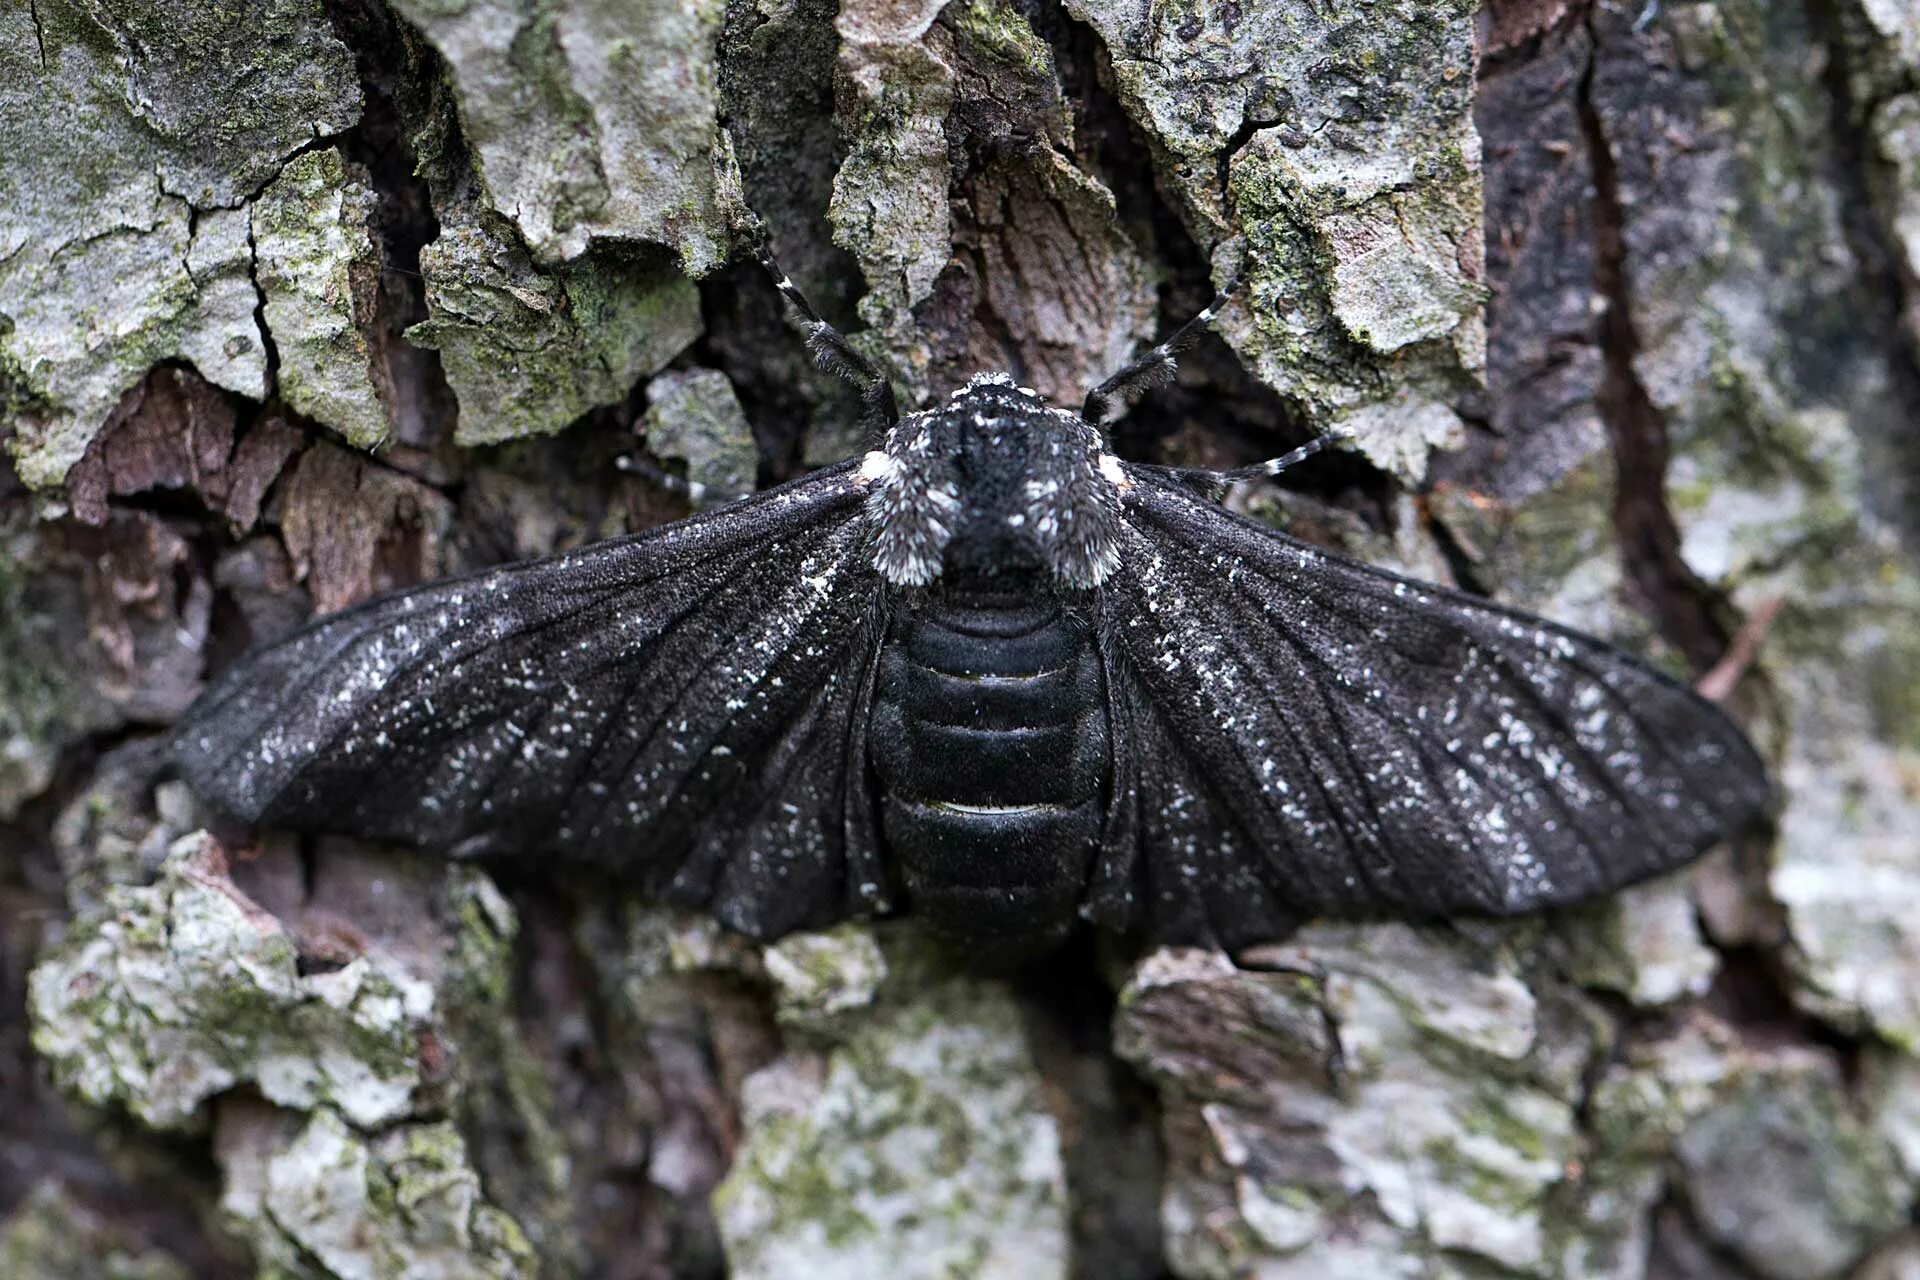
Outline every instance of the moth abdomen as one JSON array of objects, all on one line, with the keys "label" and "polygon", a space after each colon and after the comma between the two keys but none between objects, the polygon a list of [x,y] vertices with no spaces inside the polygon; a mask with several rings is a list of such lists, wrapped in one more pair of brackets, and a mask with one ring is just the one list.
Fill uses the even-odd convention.
[{"label": "moth abdomen", "polygon": [[1104,681],[1092,637],[1084,625],[1061,610],[1049,589],[1036,583],[1032,592],[997,590],[993,595],[939,590],[897,613],[883,652],[869,737],[869,758],[883,789],[882,826],[916,912],[944,933],[973,938],[1057,939],[1073,921],[1100,834],[1111,765]]},{"label": "moth abdomen", "polygon": [[963,944],[990,940],[1007,949],[1010,959],[1059,943],[1076,920],[1090,861],[1102,829],[1101,803],[1095,798],[1069,808],[1041,803],[995,808],[927,802],[890,792],[883,803],[883,822],[907,888],[911,908],[934,932]]}]

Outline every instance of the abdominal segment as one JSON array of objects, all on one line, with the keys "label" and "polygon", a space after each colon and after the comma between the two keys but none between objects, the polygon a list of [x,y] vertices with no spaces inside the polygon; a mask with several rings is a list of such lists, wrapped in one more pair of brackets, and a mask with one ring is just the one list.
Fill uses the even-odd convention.
[{"label": "abdominal segment", "polygon": [[1052,945],[1071,927],[1100,834],[1111,765],[1104,679],[1089,630],[1050,599],[1024,593],[947,590],[897,610],[882,658],[868,747],[869,759],[884,787],[882,825],[916,914],[953,939],[1024,951]]}]

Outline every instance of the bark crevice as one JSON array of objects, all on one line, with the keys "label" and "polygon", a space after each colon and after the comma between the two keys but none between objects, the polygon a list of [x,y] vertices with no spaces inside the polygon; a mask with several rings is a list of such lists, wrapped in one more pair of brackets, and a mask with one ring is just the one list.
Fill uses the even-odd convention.
[{"label": "bark crevice", "polygon": [[1653,399],[1635,366],[1642,347],[1634,321],[1633,292],[1626,235],[1628,212],[1621,199],[1617,163],[1593,89],[1606,34],[1595,20],[1596,9],[1590,9],[1585,19],[1591,43],[1588,61],[1575,95],[1576,110],[1592,161],[1594,288],[1603,305],[1597,332],[1604,365],[1596,403],[1612,447],[1616,474],[1613,521],[1625,571],[1652,614],[1662,637],[1681,653],[1695,672],[1704,672],[1720,657],[1730,636],[1715,614],[1712,592],[1680,555],[1680,534],[1667,500],[1666,479],[1670,450],[1665,416]]},{"label": "bark crevice", "polygon": [[[1863,326],[1882,337],[1886,366],[1901,403],[1920,407],[1920,336],[1912,325],[1920,322],[1920,305],[1913,296],[1916,286],[1904,273],[1885,218],[1886,210],[1875,175],[1883,167],[1866,140],[1874,116],[1890,94],[1869,92],[1862,99],[1866,73],[1838,0],[1805,0],[1808,24],[1823,47],[1826,62],[1819,80],[1829,103],[1832,152],[1827,169],[1839,193],[1840,227],[1853,257]],[[1890,453],[1893,467],[1879,488],[1882,504],[1911,547],[1920,547],[1920,433],[1910,430],[1870,443]]]}]

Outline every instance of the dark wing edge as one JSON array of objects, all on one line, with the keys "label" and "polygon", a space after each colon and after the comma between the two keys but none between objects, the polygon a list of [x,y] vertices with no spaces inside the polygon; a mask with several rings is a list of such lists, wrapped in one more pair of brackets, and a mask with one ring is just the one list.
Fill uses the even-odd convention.
[{"label": "dark wing edge", "polygon": [[244,658],[213,683],[173,733],[172,758],[191,787],[217,811],[252,824],[338,833],[420,846],[462,856],[541,856],[597,864],[634,880],[651,895],[709,910],[727,926],[762,939],[882,909],[885,896],[863,745],[883,621],[855,463],[847,463],[670,526],[384,596],[330,616]]},{"label": "dark wing edge", "polygon": [[1115,817],[1089,893],[1088,913],[1099,922],[1148,928],[1160,939],[1237,946],[1284,935],[1303,915],[1435,917],[1513,914],[1597,896],[1678,867],[1745,829],[1772,806],[1764,765],[1739,727],[1693,690],[1606,643],[1514,609],[1371,567],[1279,534],[1129,467],[1119,568],[1102,590],[1100,622],[1113,717],[1130,745],[1115,750]]}]

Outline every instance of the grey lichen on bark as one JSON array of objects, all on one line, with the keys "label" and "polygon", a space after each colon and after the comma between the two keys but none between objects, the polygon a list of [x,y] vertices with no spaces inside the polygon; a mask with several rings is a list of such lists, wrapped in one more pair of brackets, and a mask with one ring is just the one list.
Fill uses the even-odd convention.
[{"label": "grey lichen on bark", "polygon": [[[1824,183],[1822,158],[1863,148],[1843,134],[1846,102],[1794,52],[1819,35],[1801,14],[1760,3],[1676,8],[1658,46],[1625,39],[1626,11],[1601,8],[1593,91],[1618,164],[1622,206],[1663,213],[1626,219],[1624,245],[1639,343],[1632,371],[1664,425],[1672,455],[1666,488],[1685,565],[1746,608],[1784,600],[1768,654],[1785,804],[1768,887],[1786,913],[1801,1001],[1838,1025],[1920,1046],[1920,1008],[1905,977],[1920,954],[1920,906],[1910,871],[1920,811],[1909,780],[1920,746],[1920,577],[1901,538],[1913,530],[1911,472],[1902,470],[1899,440],[1910,438],[1916,338],[1895,307],[1862,309],[1858,262],[1871,235],[1896,244],[1897,221],[1878,231],[1857,226],[1856,190]],[[1691,138],[1684,153],[1655,153],[1642,112]],[[1650,67],[1647,51],[1666,47],[1677,64],[1716,70],[1684,78]],[[1820,606],[1838,590],[1849,595],[1844,611]]]},{"label": "grey lichen on bark", "polygon": [[745,1079],[741,1100],[744,1138],[731,1173],[716,1193],[716,1211],[734,1275],[750,1278],[889,1273],[1044,1279],[1066,1276],[1069,1242],[1059,1140],[1013,999],[1001,985],[959,973],[923,939],[890,931],[884,947],[863,927],[823,935],[798,935],[766,950],[778,1017],[795,1042],[790,1051]]},{"label": "grey lichen on bark", "polygon": [[[388,440],[398,411],[374,349],[384,344],[374,244],[368,239],[369,191],[332,148],[300,153],[355,126],[363,102],[351,58],[315,2],[288,0],[234,23],[224,6],[200,7],[183,23],[153,5],[98,9],[55,1],[9,7],[0,44],[0,193],[9,211],[0,231],[0,383],[13,413],[7,440],[21,477],[36,488],[56,489],[116,402],[158,361],[184,360],[215,384],[259,400],[270,394],[365,449]],[[422,42],[445,53],[446,71],[422,52],[413,65],[420,76],[450,75],[465,142],[447,143],[440,132],[455,106],[408,121],[447,230],[422,258],[430,323],[414,329],[416,344],[443,349],[449,383],[464,405],[459,439],[473,444],[559,430],[592,407],[615,402],[699,334],[696,296],[681,271],[702,275],[722,260],[726,228],[715,207],[708,156],[716,120],[712,47],[720,9],[662,5],[620,39],[607,38],[605,14],[586,4],[561,12],[481,5],[422,9]]]},{"label": "grey lichen on bark", "polygon": [[[1015,7],[996,0],[900,5],[862,2],[843,5],[836,22],[840,43],[836,120],[849,145],[834,178],[830,213],[836,242],[857,258],[869,288],[859,304],[870,352],[887,360],[915,400],[948,390],[979,369],[1007,368],[1048,396],[1067,404],[1119,364],[1150,331],[1152,269],[1117,223],[1113,196],[1103,181],[1076,162],[1073,109],[1063,99],[1052,52]],[[931,331],[917,316],[951,308],[973,313]]]},{"label": "grey lichen on bark", "polygon": [[[63,1088],[94,1106],[112,1107],[153,1128],[208,1132],[224,1179],[217,1211],[234,1237],[248,1241],[262,1276],[521,1276],[533,1265],[533,1250],[515,1219],[486,1199],[465,1140],[442,1115],[471,1089],[496,1094],[498,1076],[514,1071],[514,1054],[495,1042],[507,999],[515,914],[490,883],[475,872],[363,864],[381,877],[357,883],[347,862],[330,889],[304,893],[288,849],[276,852],[234,879],[227,852],[202,831],[177,839],[154,873],[114,851],[163,837],[192,807],[163,802],[158,820],[115,812],[123,800],[101,793],[84,798],[68,824],[67,866],[73,885],[92,888],[74,900],[74,918],[35,970],[30,990],[35,1047]],[[353,933],[326,903],[332,893],[361,894]]]},{"label": "grey lichen on bark", "polygon": [[314,135],[340,132],[358,119],[361,95],[348,58],[315,0],[273,0],[236,23],[232,5],[196,6],[172,16],[142,5],[98,6],[35,0],[0,13],[0,257],[0,384],[10,416],[9,447],[23,480],[48,488],[61,482],[115,402],[156,362],[183,358],[218,386],[259,398],[266,391],[267,353],[259,326],[245,203]]},{"label": "grey lichen on bark", "polygon": [[262,1276],[414,1277],[442,1276],[452,1280],[508,1280],[528,1274],[537,1260],[518,1224],[485,1200],[462,1137],[453,1124],[440,1122],[403,1126],[371,1136],[357,1131],[332,1110],[322,1108],[291,1133],[282,1122],[277,1142],[263,1150],[230,1138],[225,1144],[229,1182],[221,1207],[251,1237]]},{"label": "grey lichen on bark", "polygon": [[430,318],[407,331],[411,342],[440,351],[448,383],[462,406],[455,439],[463,445],[480,445],[560,431],[595,406],[618,401],[638,378],[655,371],[699,334],[698,297],[691,284],[660,258],[613,249],[549,269],[537,266],[530,252],[484,215],[473,223],[450,225],[420,254]]},{"label": "grey lichen on bark", "polygon": [[30,992],[36,1049],[66,1089],[96,1106],[119,1106],[155,1129],[194,1123],[206,1101],[246,1081],[274,1104],[293,1109],[335,1108],[361,1126],[376,1126],[410,1113],[420,1084],[418,1033],[434,1014],[434,988],[377,956],[363,956],[330,973],[300,974],[297,945],[280,921],[231,887],[223,854],[208,836],[186,837],[171,850],[155,884],[114,889],[37,968]]},{"label": "grey lichen on bark", "polygon": [[726,259],[729,229],[716,201],[711,153],[718,121],[715,45],[723,7],[714,0],[699,4],[476,3],[401,3],[398,8],[445,64],[423,57],[416,66],[447,79],[453,104],[414,122],[414,145],[427,160],[441,233],[420,255],[428,319],[407,333],[413,343],[437,349],[460,411],[456,440],[473,446],[558,431],[594,407],[618,402],[636,380],[657,371],[701,332],[697,295],[688,278],[708,274]]},{"label": "grey lichen on bark", "polygon": [[868,287],[861,304],[863,319],[880,328],[898,328],[911,307],[927,299],[951,252],[952,235],[945,122],[955,99],[950,62],[924,43],[945,5],[944,0],[924,0],[912,5],[845,5],[834,24],[840,38],[841,114],[851,119],[853,141],[836,173],[831,211],[837,241],[860,258]]},{"label": "grey lichen on bark", "polygon": [[289,162],[252,205],[251,226],[263,321],[276,338],[278,392],[290,408],[339,431],[349,442],[369,450],[385,442],[391,431],[381,388],[372,375],[369,333],[375,325],[374,298],[379,269],[369,225],[376,197],[364,178],[353,175],[337,150],[330,148],[307,153]]},{"label": "grey lichen on bark", "polygon": [[1514,947],[1497,935],[1466,941],[1391,926],[1368,929],[1313,927],[1286,947],[1266,948],[1247,969],[1211,953],[1163,951],[1141,966],[1121,996],[1116,1047],[1159,1081],[1169,1102],[1167,1136],[1173,1171],[1165,1207],[1170,1262],[1185,1276],[1227,1276],[1260,1267],[1275,1275],[1396,1274],[1413,1258],[1469,1255],[1517,1274],[1556,1275],[1562,1226],[1553,1197],[1580,1148],[1574,1096],[1578,1067],[1591,1049],[1592,1026],[1540,1004]]},{"label": "grey lichen on bark", "polygon": [[1162,180],[1174,194],[1190,234],[1212,255],[1218,284],[1243,274],[1249,306],[1228,315],[1222,326],[1241,358],[1317,426],[1350,431],[1376,463],[1412,481],[1421,478],[1429,449],[1451,441],[1459,429],[1450,404],[1484,373],[1480,147],[1471,116],[1474,61],[1473,4],[1332,5],[1284,3],[1217,10],[1196,6],[1132,6],[1078,0],[1067,7],[1101,33],[1131,114],[1148,132]]},{"label": "grey lichen on bark", "polygon": [[725,260],[728,232],[715,204],[710,163],[717,95],[714,48],[724,7],[720,0],[654,0],[638,5],[586,0],[402,0],[395,6],[444,57],[459,105],[461,123],[485,206],[512,224],[536,257],[545,263],[577,260],[596,242],[644,242],[672,246],[685,273],[701,277]]},{"label": "grey lichen on bark", "polygon": [[[1671,1170],[1693,1202],[1712,1207],[1699,1224],[1704,1237],[1768,1280],[1841,1274],[1896,1231],[1913,1196],[1912,1169],[1901,1166],[1878,1107],[1861,1112],[1830,1055],[1802,1047],[1754,1048],[1720,1024],[1705,1020],[1683,1025],[1658,1042],[1633,1046],[1599,1078],[1593,1092],[1593,1166],[1612,1184],[1644,1203],[1659,1193],[1664,1167]],[[1630,1235],[1606,1255],[1574,1254],[1576,1264],[1630,1268],[1645,1239],[1629,1218]]]}]

